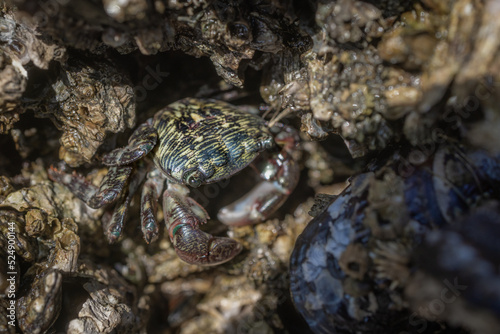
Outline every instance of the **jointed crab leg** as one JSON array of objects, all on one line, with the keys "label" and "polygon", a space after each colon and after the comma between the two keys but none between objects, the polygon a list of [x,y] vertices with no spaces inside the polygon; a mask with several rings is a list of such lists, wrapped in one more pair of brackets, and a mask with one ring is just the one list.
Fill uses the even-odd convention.
[{"label": "jointed crab leg", "polygon": [[188,196],[189,191],[185,186],[169,183],[168,188],[163,195],[163,207],[166,225],[168,229],[170,238],[179,257],[187,263],[201,265],[216,265],[230,260],[236,256],[241,250],[241,245],[234,240],[224,237],[215,237],[207,233],[200,230],[199,226],[205,223],[209,218],[207,213],[198,203]]},{"label": "jointed crab leg", "polygon": [[102,160],[103,164],[110,166],[120,166],[129,164],[143,157],[149,153],[156,144],[158,136],[156,131],[152,126],[151,128],[152,119],[148,119],[145,123],[141,124],[133,133],[130,138],[127,146],[116,149],[105,155]]},{"label": "jointed crab leg", "polygon": [[158,237],[159,227],[156,218],[157,207],[158,199],[162,191],[165,180],[160,171],[155,169],[155,170],[149,173],[146,181],[143,186],[141,197],[141,229],[145,240],[148,244],[153,241]]},{"label": "jointed crab leg", "polygon": [[274,153],[271,157],[259,164],[258,169],[261,171],[260,176],[262,180],[248,193],[240,199],[221,209],[218,214],[218,219],[227,225],[238,226],[254,223],[264,220],[280,207],[294,189],[298,183],[300,170],[292,155],[296,149],[297,143],[299,139],[296,131],[288,126],[280,125],[278,134],[276,135],[275,140],[283,149],[279,152]]},{"label": "jointed crab leg", "polygon": [[109,221],[104,221],[104,219],[102,223],[104,232],[107,238],[109,243],[114,243],[119,238],[121,234],[123,229],[126,216],[132,195],[129,193],[122,193],[116,205],[111,218]]},{"label": "jointed crab leg", "polygon": [[135,193],[142,182],[144,178],[145,174],[140,168],[135,171],[128,184],[128,191],[122,192],[118,199],[114,209],[113,214],[109,221],[102,220],[103,227],[104,233],[108,239],[109,243],[115,243],[121,235],[124,225],[126,216],[130,202]]},{"label": "jointed crab leg", "polygon": [[125,166],[109,167],[108,173],[104,177],[99,188],[86,181],[83,177],[75,173],[69,174],[63,172],[53,167],[49,168],[49,177],[54,181],[65,185],[73,194],[93,208],[96,209],[101,207],[116,200],[118,196],[121,192],[131,173],[133,167]]}]

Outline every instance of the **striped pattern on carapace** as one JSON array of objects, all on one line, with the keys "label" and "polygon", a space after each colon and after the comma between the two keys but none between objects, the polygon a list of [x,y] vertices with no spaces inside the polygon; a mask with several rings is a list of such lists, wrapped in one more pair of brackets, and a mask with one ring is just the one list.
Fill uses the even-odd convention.
[{"label": "striped pattern on carapace", "polygon": [[171,104],[155,115],[152,126],[156,129],[158,136],[158,142],[153,152],[155,164],[165,172],[170,181],[186,183],[186,175],[195,172],[201,183],[211,183],[230,176],[242,169],[252,162],[260,152],[274,146],[274,140],[263,119],[256,115],[244,112],[227,103],[221,101],[186,98]]}]

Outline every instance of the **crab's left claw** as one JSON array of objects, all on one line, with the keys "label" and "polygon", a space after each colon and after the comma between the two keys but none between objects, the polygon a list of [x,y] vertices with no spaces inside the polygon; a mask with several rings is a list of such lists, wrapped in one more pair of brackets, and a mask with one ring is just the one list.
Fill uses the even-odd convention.
[{"label": "crab's left claw", "polygon": [[242,248],[240,244],[234,240],[224,237],[216,237],[200,230],[199,226],[205,223],[209,217],[205,210],[198,203],[188,196],[189,191],[186,187],[176,184],[169,184],[163,195],[163,207],[165,220],[170,238],[179,257],[184,261],[191,264],[202,265],[215,265],[226,262],[232,259],[240,252]]},{"label": "crab's left claw", "polygon": [[277,210],[286,200],[298,183],[300,171],[298,164],[293,157],[295,152],[298,140],[298,133],[293,129],[286,126],[281,126],[280,131],[274,140],[282,146],[282,150],[271,155],[268,159],[263,161],[258,167],[262,181],[257,184],[252,190],[243,197],[227,206],[221,209],[218,213],[218,219],[226,225],[236,226],[240,226],[259,222],[264,220]]},{"label": "crab's left claw", "polygon": [[176,226],[171,237],[172,242],[179,258],[188,263],[199,265],[217,265],[228,261],[234,258],[241,250],[241,245],[234,240],[226,237],[215,237],[188,223],[189,224],[180,224]]}]

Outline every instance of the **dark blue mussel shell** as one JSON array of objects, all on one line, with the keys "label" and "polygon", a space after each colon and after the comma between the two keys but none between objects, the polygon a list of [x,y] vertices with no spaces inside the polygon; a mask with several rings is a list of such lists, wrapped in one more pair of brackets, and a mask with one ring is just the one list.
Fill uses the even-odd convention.
[{"label": "dark blue mussel shell", "polygon": [[426,155],[418,151],[425,158],[415,159],[416,151],[405,154],[396,154],[385,160],[376,162],[372,171],[353,177],[348,187],[311,221],[297,240],[290,261],[291,292],[295,306],[304,317],[314,333],[463,333],[461,329],[456,329],[423,319],[410,308],[405,292],[406,285],[412,278],[415,271],[414,250],[421,244],[429,231],[439,230],[454,223],[472,208],[492,198],[500,198],[500,161],[481,151],[465,149],[456,145],[445,144],[438,147],[436,151]]}]

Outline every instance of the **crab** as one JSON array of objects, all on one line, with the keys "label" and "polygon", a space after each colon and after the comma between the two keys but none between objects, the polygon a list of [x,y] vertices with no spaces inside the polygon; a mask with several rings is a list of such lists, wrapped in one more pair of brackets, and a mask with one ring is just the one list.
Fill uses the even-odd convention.
[{"label": "crab", "polygon": [[[52,167],[48,170],[51,179],[64,185],[79,198],[93,208],[98,208],[113,202],[117,202],[113,215],[109,221],[103,223],[104,232],[110,243],[116,242],[122,233],[126,212],[133,193],[139,186],[141,177],[130,178],[134,165],[149,165],[141,192],[141,229],[146,243],[152,242],[158,237],[159,227],[156,217],[157,202],[163,191],[163,210],[166,227],[176,253],[186,263],[201,265],[216,265],[233,259],[242,249],[241,245],[231,238],[214,236],[201,230],[200,226],[208,221],[209,216],[203,207],[189,196],[189,188],[216,182],[230,177],[250,164],[257,167],[260,173],[260,180],[246,195],[220,210],[217,215],[220,222],[234,226],[256,223],[266,219],[281,206],[298,183],[299,168],[293,157],[297,149],[298,137],[296,130],[282,124],[271,126],[259,116],[241,111],[237,107],[221,101],[186,98],[171,104],[160,110],[132,133],[127,146],[118,148],[103,156],[102,163],[110,167],[99,188],[86,181],[84,177],[75,173],[70,174]],[[155,164],[133,163],[147,156],[151,158]],[[268,155],[260,155],[265,150],[271,151]]]}]

